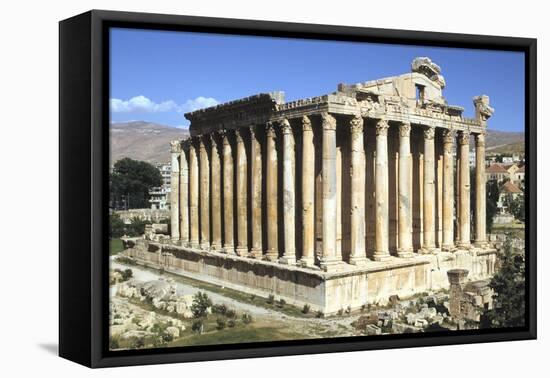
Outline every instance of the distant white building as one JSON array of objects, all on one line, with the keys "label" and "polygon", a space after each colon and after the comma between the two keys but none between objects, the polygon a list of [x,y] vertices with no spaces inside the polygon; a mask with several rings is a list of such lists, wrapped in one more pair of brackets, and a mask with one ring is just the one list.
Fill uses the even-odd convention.
[{"label": "distant white building", "polygon": [[159,210],[170,209],[170,203],[171,181],[171,163],[155,164],[161,175],[163,180],[163,184],[159,187],[152,188],[149,192],[150,197],[149,201],[151,204],[151,209],[157,209]]}]

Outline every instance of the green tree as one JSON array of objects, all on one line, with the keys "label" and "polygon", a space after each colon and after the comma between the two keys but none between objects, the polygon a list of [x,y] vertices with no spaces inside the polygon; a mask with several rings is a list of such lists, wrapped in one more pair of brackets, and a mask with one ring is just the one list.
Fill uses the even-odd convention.
[{"label": "green tree", "polygon": [[496,180],[489,180],[486,184],[486,226],[488,231],[492,230],[493,223],[494,217],[497,213],[498,209],[497,205],[500,194],[498,183]]},{"label": "green tree", "polygon": [[518,195],[516,198],[511,200],[510,203],[510,210],[512,214],[516,219],[521,221],[524,222],[525,220],[525,204],[523,195]]},{"label": "green tree", "polygon": [[525,325],[525,261],[522,255],[513,253],[509,235],[504,246],[500,270],[493,277],[490,282],[490,287],[494,290],[493,299],[493,309],[484,311],[481,318],[480,327],[486,328],[520,327]]},{"label": "green tree", "polygon": [[191,311],[195,318],[199,318],[207,316],[208,308],[212,307],[212,302],[207,294],[199,291],[193,297],[193,301],[191,307]]},{"label": "green tree", "polygon": [[153,187],[162,186],[162,177],[159,171],[155,166],[143,161],[139,161],[128,158],[124,158],[115,162],[113,170],[110,177],[111,200],[115,208],[120,207],[124,203],[126,208],[145,208],[149,206],[149,190]]},{"label": "green tree", "polygon": [[125,234],[126,230],[126,226],[123,221],[118,214],[114,213],[110,216],[110,222],[109,237],[110,239],[123,237],[122,236]]}]

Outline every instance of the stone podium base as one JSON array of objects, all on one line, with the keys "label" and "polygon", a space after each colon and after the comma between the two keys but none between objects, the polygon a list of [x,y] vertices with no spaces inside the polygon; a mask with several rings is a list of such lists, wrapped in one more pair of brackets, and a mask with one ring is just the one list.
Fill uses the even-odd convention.
[{"label": "stone podium base", "polygon": [[386,261],[377,261],[367,260],[365,264],[355,265],[344,263],[340,264],[337,270],[325,272],[317,267],[306,267],[225,254],[219,252],[200,250],[168,244],[163,244],[140,239],[128,244],[122,255],[131,258],[138,264],[198,280],[219,285],[247,293],[265,297],[272,295],[298,307],[303,307],[306,303],[314,311],[320,311],[327,315],[335,314],[341,309],[358,310],[363,304],[376,303],[385,304],[391,295],[397,295],[403,299],[422,292],[450,287],[446,271],[458,268],[466,269],[470,272],[468,280],[488,279],[494,273],[496,258],[496,250],[487,248],[475,251],[465,250],[458,250],[452,253],[442,251],[436,255],[421,255],[415,254],[409,258],[401,258],[393,257]]}]

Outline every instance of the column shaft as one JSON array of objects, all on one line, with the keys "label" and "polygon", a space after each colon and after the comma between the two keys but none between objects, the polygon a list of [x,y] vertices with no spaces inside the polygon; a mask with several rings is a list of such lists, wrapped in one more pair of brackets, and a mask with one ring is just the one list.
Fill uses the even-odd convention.
[{"label": "column shaft", "polygon": [[189,206],[188,202],[189,198],[189,174],[187,157],[188,147],[188,143],[185,143],[183,147],[182,151],[180,155],[180,174],[179,201],[180,223],[180,239],[185,246],[189,241]]},{"label": "column shaft", "polygon": [[315,229],[315,216],[314,212],[315,192],[315,158],[314,135],[310,119],[305,116],[302,119],[302,127],[303,131],[302,138],[302,224],[302,256],[301,260],[304,265],[309,266],[314,265]]},{"label": "column shaft", "polygon": [[322,203],[323,207],[322,214],[323,220],[322,225],[323,231],[321,269],[328,270],[333,266],[338,263],[336,256],[336,233],[337,229],[336,214],[337,207],[336,190],[336,119],[328,113],[322,113],[323,138],[322,143]]},{"label": "column shaft", "polygon": [[266,259],[273,261],[278,258],[278,234],[277,189],[277,162],[276,139],[276,132],[272,123],[268,123],[266,130],[267,137],[266,144],[267,155],[266,174],[266,196],[267,238],[267,244]]},{"label": "column shaft", "polygon": [[171,191],[170,195],[171,205],[171,237],[173,241],[177,241],[180,239],[179,224],[179,177],[180,173],[179,164],[179,156],[181,153],[181,146],[180,141],[176,140],[171,142]]},{"label": "column shaft", "polygon": [[481,247],[485,246],[486,242],[486,184],[485,161],[485,134],[476,134],[476,213],[476,237],[475,242],[476,246]]},{"label": "column shaft", "polygon": [[435,194],[435,147],[434,142],[435,132],[435,128],[429,126],[424,132],[424,157],[423,208],[423,244],[422,251],[425,253],[431,253],[435,252],[435,203],[436,199]]},{"label": "column shaft", "polygon": [[351,240],[350,264],[361,265],[366,263],[365,234],[365,159],[363,127],[363,119],[359,114],[350,121],[351,131],[351,199],[351,232],[350,234]]},{"label": "column shaft", "polygon": [[389,238],[389,197],[388,188],[389,184],[388,171],[388,154],[387,135],[389,124],[384,120],[380,120],[376,127],[376,146],[375,199],[376,203],[375,212],[376,216],[375,233],[375,244],[374,259],[377,261],[382,261],[390,258],[388,246]]},{"label": "column shaft", "polygon": [[228,134],[224,131],[223,136],[223,182],[224,226],[224,237],[223,246],[224,252],[234,254],[234,234],[233,203],[234,200],[233,195],[233,161],[232,150]]},{"label": "column shaft", "polygon": [[210,200],[209,175],[210,170],[208,153],[202,136],[200,140],[199,150],[200,154],[200,204],[199,202],[200,210],[200,220],[201,224],[200,228],[201,248],[206,249],[210,248],[210,208],[209,204]]},{"label": "column shaft", "polygon": [[296,260],[295,229],[295,194],[294,153],[295,142],[292,129],[288,120],[284,119],[281,124],[283,135],[283,201],[284,249],[284,253],[280,260],[281,263],[290,264],[294,264]]},{"label": "column shaft", "polygon": [[412,199],[412,158],[410,148],[410,135],[411,127],[410,123],[404,123],[399,126],[399,148],[398,173],[399,173],[398,182],[398,257],[411,257],[413,252],[412,225],[412,209],[411,205]]},{"label": "column shaft", "polygon": [[261,147],[254,128],[253,126],[250,127],[251,153],[251,200],[250,202],[252,207],[251,212],[251,236],[252,243],[250,253],[253,258],[261,258],[262,254],[262,160]]},{"label": "column shaft", "polygon": [[212,243],[211,248],[220,251],[222,247],[222,205],[221,199],[222,193],[221,186],[222,176],[217,136],[211,133],[211,187],[212,191],[211,200],[212,213],[211,217],[212,223]]},{"label": "column shaft", "polygon": [[236,253],[241,256],[247,255],[248,253],[247,213],[247,159],[243,131],[239,129],[236,133],[237,148],[236,155],[236,163],[237,175],[236,184],[237,206],[237,244]]},{"label": "column shaft", "polygon": [[443,207],[442,211],[443,217],[442,223],[443,223],[442,249],[448,251],[452,250],[454,247],[454,221],[453,217],[454,203],[454,180],[453,157],[453,145],[455,137],[455,133],[451,130],[446,130],[443,139],[444,144],[443,161]]},{"label": "column shaft", "polygon": [[470,234],[470,180],[469,157],[469,148],[470,134],[467,132],[462,132],[459,137],[460,153],[460,233],[460,237],[459,246],[462,248],[469,248],[471,243]]},{"label": "column shaft", "polygon": [[199,248],[199,209],[198,205],[199,201],[199,172],[197,150],[194,142],[191,140],[189,147],[189,211],[190,233],[190,246],[193,248]]}]

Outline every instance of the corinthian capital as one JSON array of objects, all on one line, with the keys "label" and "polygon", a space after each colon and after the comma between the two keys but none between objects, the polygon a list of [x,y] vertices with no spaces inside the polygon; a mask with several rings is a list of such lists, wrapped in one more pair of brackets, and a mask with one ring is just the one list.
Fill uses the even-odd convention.
[{"label": "corinthian capital", "polygon": [[483,147],[485,146],[485,133],[480,133],[475,136],[476,146]]},{"label": "corinthian capital", "polygon": [[274,138],[276,134],[275,127],[274,123],[270,121],[266,123],[266,133],[268,137]]},{"label": "corinthian capital", "polygon": [[400,137],[410,137],[411,126],[409,122],[404,122],[399,125],[399,133]]},{"label": "corinthian capital", "polygon": [[469,144],[470,140],[470,133],[467,131],[462,131],[458,137],[458,141],[460,145],[465,145]]},{"label": "corinthian capital", "polygon": [[435,128],[432,126],[428,127],[424,130],[424,138],[428,140],[433,140],[435,136]]},{"label": "corinthian capital", "polygon": [[335,130],[336,128],[336,119],[331,115],[327,112],[322,112],[324,113],[321,113],[323,129],[328,130]]},{"label": "corinthian capital", "polygon": [[238,144],[243,143],[244,143],[243,132],[241,129],[236,129],[235,131],[236,141]]},{"label": "corinthian capital", "polygon": [[351,119],[350,124],[352,134],[362,134],[363,132],[363,127],[364,123],[363,119],[361,115],[356,115]]},{"label": "corinthian capital", "polygon": [[387,121],[383,119],[380,119],[376,125],[376,135],[379,136],[387,136],[389,125]]},{"label": "corinthian capital", "polygon": [[282,129],[283,134],[291,134],[292,132],[291,126],[289,121],[286,118],[280,121],[280,125]]},{"label": "corinthian capital", "polygon": [[181,151],[181,142],[178,140],[172,140],[170,143],[171,149],[171,153],[180,153]]},{"label": "corinthian capital", "polygon": [[456,134],[454,130],[450,129],[446,129],[443,133],[443,138],[444,144],[453,144],[454,140],[455,140]]},{"label": "corinthian capital", "polygon": [[303,116],[302,119],[302,127],[303,131],[312,131],[312,126],[310,118],[307,116]]}]

